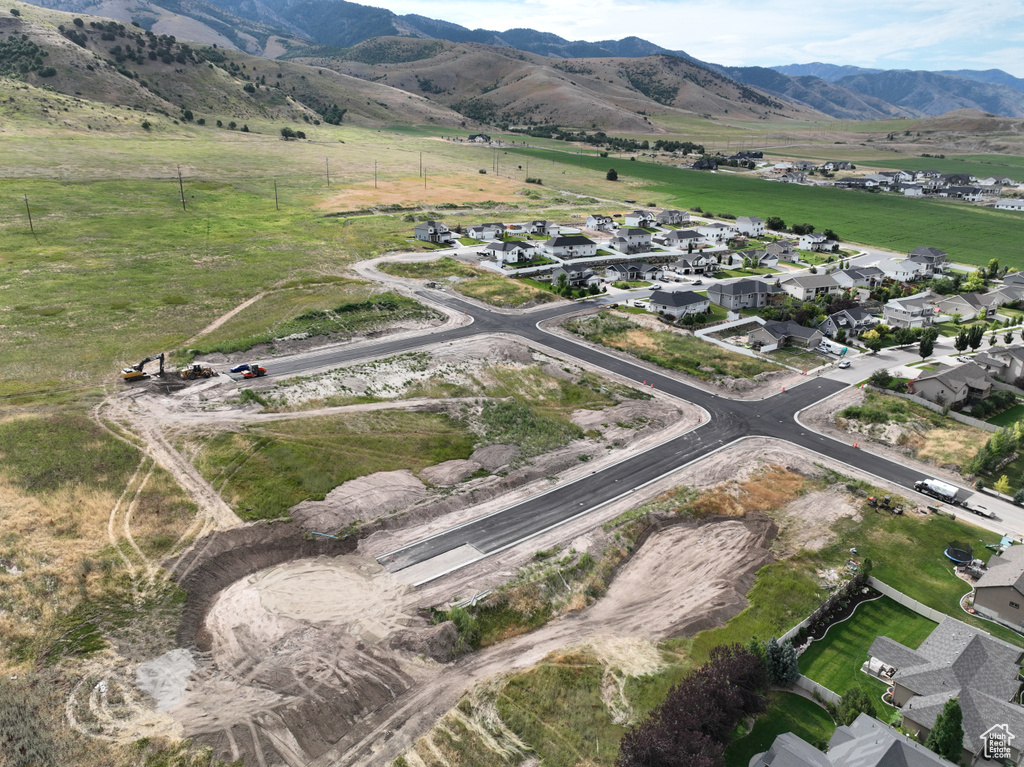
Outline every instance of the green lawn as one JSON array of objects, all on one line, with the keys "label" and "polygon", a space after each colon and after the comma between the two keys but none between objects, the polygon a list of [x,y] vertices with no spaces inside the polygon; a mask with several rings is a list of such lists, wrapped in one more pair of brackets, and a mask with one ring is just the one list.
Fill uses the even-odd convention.
[{"label": "green lawn", "polygon": [[885,691],[886,684],[861,672],[860,667],[868,658],[868,649],[877,636],[884,635],[915,650],[937,625],[887,597],[871,602],[861,604],[851,618],[842,623],[833,625],[823,639],[813,642],[800,657],[800,671],[813,680],[841,695],[853,687],[870,685],[872,689],[878,689],[880,694]]},{"label": "green lawn", "polygon": [[1024,418],[1024,404],[1018,404],[990,418],[987,422],[1000,427],[1005,427],[1013,425],[1018,421]]},{"label": "green lawn", "polygon": [[768,710],[757,718],[750,732],[729,744],[724,753],[726,767],[747,767],[753,756],[767,750],[778,735],[791,732],[823,751],[836,726],[828,713],[820,704],[796,694],[785,692],[773,692],[769,694]]}]

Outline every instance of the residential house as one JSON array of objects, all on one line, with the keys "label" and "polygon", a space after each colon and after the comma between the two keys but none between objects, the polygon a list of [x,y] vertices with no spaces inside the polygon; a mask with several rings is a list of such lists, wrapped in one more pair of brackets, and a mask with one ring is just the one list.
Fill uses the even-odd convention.
[{"label": "residential house", "polygon": [[536,220],[532,222],[511,224],[507,227],[507,233],[513,235],[519,236],[530,235],[546,235],[553,234],[553,230],[557,228],[557,225],[551,224],[545,220]]},{"label": "residential house", "polygon": [[874,187],[878,185],[877,182],[864,178],[845,178],[835,182],[834,187],[841,189],[866,189]]},{"label": "residential house", "polygon": [[776,737],[768,751],[754,756],[749,763],[749,767],[957,767],[954,763],[946,760],[916,741],[865,713],[860,713],[851,724],[837,727],[828,743],[828,751],[823,753],[790,731]]},{"label": "residential house", "polygon": [[707,293],[710,302],[732,311],[747,308],[760,308],[774,302],[775,298],[783,294],[780,287],[762,280],[746,279],[724,284],[718,283],[709,286]]},{"label": "residential house", "polygon": [[814,233],[801,235],[798,242],[798,248],[802,250],[821,251],[835,251],[838,247],[838,243],[834,240],[829,240],[823,233]]},{"label": "residential house", "polygon": [[1008,347],[996,346],[990,347],[988,351],[980,353],[973,357],[972,361],[985,369],[988,374],[1006,383],[1013,383],[1024,375],[1024,346],[1017,345]]},{"label": "residential house", "polygon": [[824,334],[818,329],[805,327],[794,321],[769,321],[749,333],[747,337],[749,344],[765,352],[788,346],[796,346],[808,349],[816,348],[824,338]]},{"label": "residential house", "polygon": [[1016,303],[1024,299],[1024,285],[1005,285],[986,294],[981,298],[991,307],[996,308],[1004,305]]},{"label": "residential house", "polygon": [[806,184],[808,178],[806,173],[798,171],[788,171],[777,178],[778,181],[783,183]]},{"label": "residential house", "polygon": [[717,170],[718,166],[716,161],[709,158],[702,158],[692,163],[691,168],[697,170],[709,170],[713,171]]},{"label": "residential house", "polygon": [[797,300],[806,301],[811,301],[821,295],[836,295],[843,290],[830,274],[810,274],[789,278],[781,282],[781,288],[788,294]]},{"label": "residential house", "polygon": [[468,136],[467,140],[471,142],[480,143],[491,143],[492,139],[488,134],[479,133],[481,134],[473,134]]},{"label": "residential house", "polygon": [[468,236],[474,239],[483,240],[492,240],[499,239],[504,235],[506,228],[504,224],[500,223],[485,223],[468,227],[466,231]]},{"label": "residential house", "polygon": [[985,368],[974,362],[952,366],[940,364],[933,370],[924,372],[917,378],[908,382],[908,390],[912,393],[936,404],[945,405],[962,405],[973,399],[985,399],[991,392],[994,380],[987,374]]},{"label": "residential house", "polygon": [[847,338],[855,338],[881,321],[863,308],[853,307],[831,314],[819,325],[819,329],[830,338],[835,338],[841,329],[845,332]]},{"label": "residential house", "polygon": [[445,224],[441,222],[431,220],[417,224],[414,228],[414,235],[415,239],[432,243],[449,244],[455,240],[455,236]]},{"label": "residential house", "polygon": [[731,227],[719,222],[715,222],[710,224],[699,226],[696,231],[703,236],[707,243],[714,245],[723,243],[732,238],[736,231]]},{"label": "residential house", "polygon": [[747,251],[737,252],[730,255],[731,266],[742,267],[749,258],[752,268],[775,268],[778,264],[778,256],[774,255],[763,249],[753,249]]},{"label": "residential house", "polygon": [[655,222],[660,225],[671,225],[675,226],[688,224],[690,220],[690,216],[688,212],[676,210],[662,210],[655,218]]},{"label": "residential house", "polygon": [[883,322],[891,327],[916,328],[930,327],[933,323],[936,312],[934,305],[935,295],[928,291],[913,296],[891,299],[883,307]]},{"label": "residential house", "polygon": [[538,248],[534,243],[526,241],[496,241],[485,246],[484,253],[494,258],[499,265],[518,263],[534,260],[538,253]]},{"label": "residential house", "polygon": [[696,275],[714,272],[717,268],[717,263],[715,259],[699,253],[694,253],[680,258],[667,267],[681,275]]},{"label": "residential house", "polygon": [[845,270],[837,270],[830,273],[833,278],[843,289],[864,288],[873,288],[884,280],[884,273],[876,267],[853,267]]},{"label": "residential house", "polygon": [[950,186],[938,191],[938,196],[959,199],[976,202],[981,200],[984,194],[981,188],[974,186]]},{"label": "residential house", "polygon": [[792,169],[800,171],[807,171],[814,170],[817,166],[813,162],[805,160],[796,160],[790,164]]},{"label": "residential house", "polygon": [[703,235],[696,231],[690,230],[672,230],[666,233],[660,233],[654,236],[654,241],[667,247],[676,248],[689,251],[693,251],[705,246],[707,243]]},{"label": "residential house", "polygon": [[882,259],[874,265],[881,270],[886,278],[901,282],[914,282],[926,278],[931,268],[928,264],[909,259],[900,260],[892,259]]},{"label": "residential house", "polygon": [[996,202],[995,208],[1002,210],[1020,211],[1024,210],[1024,199],[1020,198],[1008,198],[1006,199],[1002,199]]},{"label": "residential house", "polygon": [[923,246],[917,248],[908,255],[908,260],[924,264],[928,267],[928,273],[932,275],[942,273],[948,254],[940,249],[928,246]]},{"label": "residential house", "polygon": [[654,225],[656,216],[653,212],[646,210],[636,210],[625,215],[622,221],[626,227],[650,227]]},{"label": "residential house", "polygon": [[958,313],[963,321],[971,321],[977,319],[986,319],[995,314],[995,308],[988,303],[983,296],[977,293],[967,293],[965,294],[944,296],[935,303],[941,313],[951,316]]},{"label": "residential house", "polygon": [[599,231],[612,231],[616,228],[614,220],[611,216],[596,214],[588,216],[586,224],[587,228]]},{"label": "residential house", "polygon": [[651,233],[641,228],[620,228],[616,236],[611,239],[609,246],[620,252],[630,254],[650,251],[652,238]]},{"label": "residential house", "polygon": [[1024,272],[1010,272],[1003,279],[1003,286],[1017,286],[1022,289],[1024,289]]},{"label": "residential house", "polygon": [[923,197],[925,192],[924,186],[919,184],[908,183],[906,184],[899,184],[898,187],[904,196],[919,197]]},{"label": "residential house", "polygon": [[822,169],[832,172],[840,170],[849,170],[853,169],[852,163],[848,161],[827,161],[821,165]]},{"label": "residential house", "polygon": [[659,280],[663,273],[662,267],[643,262],[633,262],[633,263],[609,265],[605,270],[605,278],[610,281],[623,280],[632,281],[643,280],[652,281]]},{"label": "residential house", "polygon": [[974,586],[974,608],[977,613],[1019,631],[1024,627],[1024,546],[1006,546],[1000,556],[994,556],[989,559],[988,566]]},{"label": "residential house", "polygon": [[[1024,708],[1017,703],[1021,690],[1021,648],[995,638],[981,630],[947,616],[915,650],[884,636],[877,637],[869,649],[868,669],[884,667],[883,677],[893,688],[893,703],[902,710],[902,727],[922,742],[926,739],[947,701],[957,698],[962,712],[963,748],[960,764],[976,765],[985,752],[990,731],[1003,727],[1011,733],[1024,733]],[[1006,743],[1010,751],[1007,763],[1018,764],[1021,746],[1011,739]]]},{"label": "residential house", "polygon": [[742,216],[736,219],[735,228],[742,234],[753,237],[757,237],[763,235],[765,230],[765,221],[756,217]]},{"label": "residential house", "polygon": [[581,235],[572,235],[570,236],[554,236],[545,241],[541,247],[546,254],[552,257],[560,259],[571,259],[596,256],[597,248],[595,241]]},{"label": "residential house", "polygon": [[660,290],[655,290],[650,297],[649,304],[650,310],[662,314],[678,319],[690,314],[707,314],[710,310],[710,305],[707,297],[693,291],[678,291],[672,292]]},{"label": "residential house", "polygon": [[793,256],[796,255],[796,251],[791,241],[787,240],[780,240],[765,245],[765,250],[770,254],[775,256],[780,260],[792,260]]},{"label": "residential house", "polygon": [[564,273],[568,285],[574,288],[589,287],[592,285],[600,285],[602,281],[600,276],[595,273],[592,269],[585,267],[570,265],[554,269],[551,275],[551,280],[553,284],[557,285]]}]

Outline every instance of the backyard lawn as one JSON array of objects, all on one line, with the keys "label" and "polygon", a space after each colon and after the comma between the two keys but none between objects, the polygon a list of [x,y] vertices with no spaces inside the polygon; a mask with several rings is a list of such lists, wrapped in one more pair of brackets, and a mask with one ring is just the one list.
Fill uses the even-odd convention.
[{"label": "backyard lawn", "polygon": [[865,686],[881,695],[887,687],[884,683],[861,672],[860,667],[868,658],[868,650],[876,637],[882,634],[915,650],[938,624],[885,597],[874,601],[861,604],[851,618],[831,627],[824,638],[813,642],[800,657],[800,670],[811,679],[841,695],[855,686]]},{"label": "backyard lawn", "polygon": [[1000,427],[1006,427],[1011,426],[1024,417],[1024,404],[1018,404],[990,418],[987,422]]},{"label": "backyard lawn", "polygon": [[746,767],[753,756],[767,750],[778,735],[791,732],[814,746],[824,749],[836,726],[827,712],[818,703],[793,693],[783,692],[774,692],[769,695],[768,710],[756,719],[752,731],[735,740],[726,748],[724,756],[726,767]]}]

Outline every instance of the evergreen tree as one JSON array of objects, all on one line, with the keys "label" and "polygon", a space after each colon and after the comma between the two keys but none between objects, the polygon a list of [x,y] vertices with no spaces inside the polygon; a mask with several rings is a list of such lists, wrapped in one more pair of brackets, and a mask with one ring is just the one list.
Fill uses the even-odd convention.
[{"label": "evergreen tree", "polygon": [[942,757],[955,763],[959,763],[962,754],[964,733],[962,726],[962,713],[958,698],[947,701],[942,711],[938,715],[934,726],[926,739],[925,746]]},{"label": "evergreen tree", "polygon": [[954,340],[954,345],[957,351],[962,353],[967,349],[969,344],[967,331],[963,330],[960,330]]},{"label": "evergreen tree", "polygon": [[838,718],[843,725],[850,725],[860,713],[866,713],[872,717],[876,717],[876,710],[870,694],[863,687],[854,687],[847,691],[841,698],[837,711]]},{"label": "evergreen tree", "polygon": [[792,642],[788,640],[781,645],[781,660],[780,675],[776,683],[778,686],[787,688],[795,685],[800,673],[797,654]]}]

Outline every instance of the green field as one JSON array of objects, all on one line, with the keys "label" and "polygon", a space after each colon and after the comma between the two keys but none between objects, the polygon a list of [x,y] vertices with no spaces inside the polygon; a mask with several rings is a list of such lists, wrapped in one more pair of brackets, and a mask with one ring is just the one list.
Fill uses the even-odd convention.
[{"label": "green field", "polygon": [[462,278],[452,286],[457,292],[495,306],[515,308],[531,304],[558,301],[559,297],[547,289],[547,284],[528,279],[512,279],[481,268],[474,267],[444,255],[436,261],[424,262],[381,262],[378,267],[384,273],[402,277],[429,280],[446,280],[450,277]]},{"label": "green field", "polygon": [[1018,404],[998,414],[987,420],[987,422],[1000,427],[1007,427],[1012,425],[1024,418],[1024,405]]},{"label": "green field", "polygon": [[796,694],[776,691],[769,693],[767,711],[756,718],[753,728],[746,734],[736,739],[727,747],[724,755],[726,767],[747,767],[753,756],[767,750],[778,735],[791,732],[817,748],[824,751],[836,725],[827,712],[820,704]]},{"label": "green field", "polygon": [[[956,202],[876,195],[852,191],[773,183],[732,174],[714,174],[684,170],[643,161],[629,162],[615,161],[619,182],[603,182],[604,194],[656,195],[664,205],[683,209],[694,207],[762,217],[779,216],[788,223],[813,223],[819,231],[830,227],[845,242],[868,244],[906,253],[924,244],[946,249],[953,261],[982,265],[996,257],[1003,264],[1024,269],[1024,256],[1016,246],[1022,223],[1013,213],[973,207]],[[508,151],[561,164],[581,166],[595,173],[595,180],[609,168],[610,158],[577,158],[574,162],[557,152],[515,149]]]},{"label": "green field", "polygon": [[879,694],[885,691],[886,686],[882,681],[860,672],[861,665],[868,660],[868,650],[877,636],[886,636],[912,649],[916,649],[938,624],[885,597],[859,605],[851,618],[830,628],[824,638],[811,643],[800,657],[800,668],[802,673],[827,688],[841,695],[856,686],[865,686]]}]

